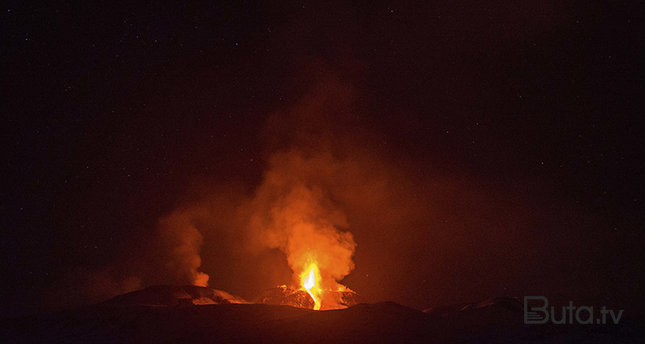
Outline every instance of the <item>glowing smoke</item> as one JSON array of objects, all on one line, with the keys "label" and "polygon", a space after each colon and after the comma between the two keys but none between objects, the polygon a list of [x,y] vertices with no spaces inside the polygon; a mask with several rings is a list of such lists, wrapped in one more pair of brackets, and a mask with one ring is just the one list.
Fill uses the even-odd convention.
[{"label": "glowing smoke", "polygon": [[322,186],[315,184],[311,168],[316,166],[316,158],[304,158],[298,150],[286,153],[277,154],[272,157],[269,170],[250,205],[253,210],[249,225],[255,245],[279,249],[285,253],[290,267],[294,272],[294,277],[299,276],[313,260],[318,264],[322,279],[320,287],[334,289],[338,287],[337,282],[350,273],[354,267],[352,259],[356,244],[351,233],[340,229],[350,226],[343,212],[333,203],[329,194]]}]

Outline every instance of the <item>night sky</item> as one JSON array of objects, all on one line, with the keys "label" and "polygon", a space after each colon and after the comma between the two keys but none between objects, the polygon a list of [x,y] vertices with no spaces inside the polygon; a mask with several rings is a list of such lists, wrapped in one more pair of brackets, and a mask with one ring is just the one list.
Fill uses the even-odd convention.
[{"label": "night sky", "polygon": [[[356,242],[355,269],[342,282],[372,302],[390,300],[418,308],[503,296],[541,295],[627,309],[643,306],[645,191],[642,61],[642,20],[628,3],[595,4],[556,1],[442,2],[413,6],[382,2],[254,2],[126,3],[32,4],[10,1],[2,11],[2,160],[1,315],[14,316],[99,301],[111,294],[89,292],[87,280],[101,271],[112,282],[142,275],[142,285],[187,282],[163,275],[163,263],[132,265],[160,252],[147,248],[156,240],[159,220],[188,204],[205,204],[210,199],[246,199],[260,186],[273,153],[303,145],[314,157],[322,140],[337,161],[354,163],[364,180],[385,181],[384,191],[376,196],[356,178],[337,184],[330,176],[320,178],[346,216]],[[230,219],[202,225],[201,270],[210,275],[209,285],[249,299],[284,278],[284,264],[274,272],[260,263],[285,260],[277,252],[240,256]]]}]

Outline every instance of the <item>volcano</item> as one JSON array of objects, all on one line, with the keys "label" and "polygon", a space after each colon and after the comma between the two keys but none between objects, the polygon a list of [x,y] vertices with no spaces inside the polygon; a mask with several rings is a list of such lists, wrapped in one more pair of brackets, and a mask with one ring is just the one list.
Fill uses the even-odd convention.
[{"label": "volcano", "polygon": [[[285,285],[276,287],[265,290],[255,301],[257,303],[273,305],[286,305],[300,308],[315,309],[315,301],[306,290],[292,288]],[[327,291],[322,293],[321,310],[336,309],[341,309],[356,305],[363,302],[361,298],[355,291],[348,290],[342,291]]]},{"label": "volcano", "polygon": [[640,323],[626,319],[613,327],[545,325],[535,326],[522,325],[522,304],[515,298],[493,298],[479,302],[431,308],[423,311],[390,302],[371,304],[359,303],[343,309],[314,311],[305,291],[280,287],[269,290],[262,299],[264,303],[302,301],[302,307],[268,304],[252,304],[221,290],[192,286],[156,286],[115,297],[105,302],[72,310],[5,320],[0,323],[0,340],[4,343],[221,343],[434,343],[560,343],[564,342],[625,343],[640,343],[645,334]]},{"label": "volcano", "polygon": [[159,285],[132,292],[117,296],[105,302],[106,305],[120,305],[125,306],[129,305],[152,306],[169,306],[192,305],[221,304],[233,304],[249,303],[243,299],[232,295],[224,291],[203,287],[190,285],[182,286],[177,286]]}]

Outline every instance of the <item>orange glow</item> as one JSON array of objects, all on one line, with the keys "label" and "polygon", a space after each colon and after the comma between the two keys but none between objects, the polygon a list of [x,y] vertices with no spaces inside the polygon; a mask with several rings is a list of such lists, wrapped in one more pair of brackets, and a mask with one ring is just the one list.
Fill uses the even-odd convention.
[{"label": "orange glow", "polygon": [[314,310],[319,310],[321,307],[321,299],[322,289],[317,285],[317,281],[320,281],[320,274],[316,263],[311,263],[308,269],[304,271],[301,275],[301,279],[303,288],[307,291],[314,301]]}]

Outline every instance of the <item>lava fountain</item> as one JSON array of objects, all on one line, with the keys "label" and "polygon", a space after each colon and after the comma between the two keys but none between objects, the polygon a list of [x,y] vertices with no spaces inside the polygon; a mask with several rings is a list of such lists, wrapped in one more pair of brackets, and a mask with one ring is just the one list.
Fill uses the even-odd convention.
[{"label": "lava fountain", "polygon": [[322,289],[315,283],[320,280],[320,273],[316,264],[314,263],[310,263],[307,273],[306,269],[301,276],[302,286],[312,298],[314,302],[314,310],[320,310],[321,306]]}]

